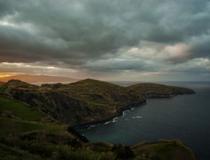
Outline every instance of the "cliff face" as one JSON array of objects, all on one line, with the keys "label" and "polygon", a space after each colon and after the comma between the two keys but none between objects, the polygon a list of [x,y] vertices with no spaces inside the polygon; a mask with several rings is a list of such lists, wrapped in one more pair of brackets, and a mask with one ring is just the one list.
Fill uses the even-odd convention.
[{"label": "cliff face", "polygon": [[90,79],[84,80],[69,84],[48,84],[40,86],[31,85],[21,81],[14,80],[10,81],[4,85],[4,92],[15,99],[20,100],[33,106],[35,106],[40,110],[50,115],[55,119],[63,121],[72,125],[85,124],[89,123],[93,123],[107,120],[119,114],[124,110],[131,107],[137,106],[141,104],[146,102],[146,98],[155,98],[168,97],[180,94],[190,94],[194,93],[192,90],[183,88],[162,85],[154,84],[139,84],[127,87],[123,87],[109,83]]}]

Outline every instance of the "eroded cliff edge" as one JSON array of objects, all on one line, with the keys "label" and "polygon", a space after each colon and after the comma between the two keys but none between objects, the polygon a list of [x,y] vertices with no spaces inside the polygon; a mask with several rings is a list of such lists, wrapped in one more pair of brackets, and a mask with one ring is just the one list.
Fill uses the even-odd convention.
[{"label": "eroded cliff edge", "polygon": [[147,98],[169,98],[177,95],[186,94],[192,94],[195,92],[190,89],[172,86],[163,85],[150,83],[141,83],[126,87],[119,86],[111,83],[90,79],[86,79],[74,83],[66,84],[45,84],[41,86],[32,85],[21,81],[16,80],[12,80],[4,84],[4,93],[13,98],[24,102],[33,106],[37,107],[37,109],[51,116],[55,119],[62,121],[71,125],[80,125],[100,122],[108,120],[120,114],[124,110],[134,107],[140,106],[141,104],[146,103]]}]

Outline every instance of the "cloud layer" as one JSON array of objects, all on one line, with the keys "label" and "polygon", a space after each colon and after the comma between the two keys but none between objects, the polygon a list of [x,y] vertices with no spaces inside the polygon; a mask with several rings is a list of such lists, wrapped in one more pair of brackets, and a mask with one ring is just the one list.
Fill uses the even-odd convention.
[{"label": "cloud layer", "polygon": [[[21,0],[17,1],[11,0],[4,1],[0,0],[0,68],[5,70],[5,63],[1,62],[16,63],[23,63],[29,65],[33,68],[37,63],[44,68],[46,65],[89,73],[90,75],[115,74],[121,75],[128,72],[133,74],[140,73],[164,73],[172,71],[175,73],[182,71],[191,73],[198,72],[202,72],[208,75],[210,71],[209,63],[210,55],[210,2],[206,0],[199,1],[195,0],[116,0],[62,0],[58,1],[54,0]],[[19,72],[24,72],[24,68]]]}]

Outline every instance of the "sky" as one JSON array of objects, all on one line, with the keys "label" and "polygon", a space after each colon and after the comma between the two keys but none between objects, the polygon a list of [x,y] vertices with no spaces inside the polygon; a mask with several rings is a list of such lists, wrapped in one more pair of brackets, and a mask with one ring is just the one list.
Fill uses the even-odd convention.
[{"label": "sky", "polygon": [[13,75],[43,75],[69,77],[78,79],[89,78],[118,81],[208,81],[210,78],[210,0],[110,0],[14,0],[0,0],[0,78]]}]

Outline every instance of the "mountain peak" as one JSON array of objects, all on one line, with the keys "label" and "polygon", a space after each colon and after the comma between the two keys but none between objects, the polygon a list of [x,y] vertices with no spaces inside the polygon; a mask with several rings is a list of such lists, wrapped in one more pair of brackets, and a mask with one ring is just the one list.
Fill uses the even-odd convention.
[{"label": "mountain peak", "polygon": [[86,79],[84,79],[77,82],[105,82],[103,81],[94,79],[88,78]]},{"label": "mountain peak", "polygon": [[100,80],[98,80],[89,78],[87,79],[81,80],[74,83],[69,84],[72,86],[72,85],[75,86],[73,85],[80,86],[85,86],[94,87],[98,86],[103,87],[121,87],[115,84]]}]

